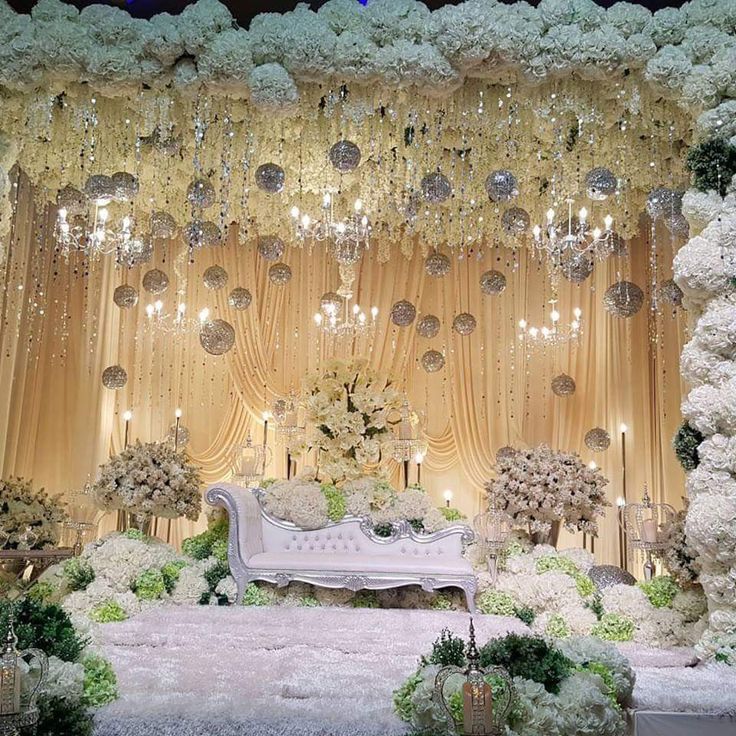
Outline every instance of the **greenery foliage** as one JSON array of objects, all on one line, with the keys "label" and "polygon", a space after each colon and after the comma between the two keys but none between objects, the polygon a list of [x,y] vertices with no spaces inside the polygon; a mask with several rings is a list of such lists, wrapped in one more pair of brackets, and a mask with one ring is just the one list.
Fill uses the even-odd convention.
[{"label": "greenery foliage", "polygon": [[161,569],[149,568],[138,575],[132,585],[132,590],[140,600],[156,600],[161,598],[165,592],[166,588],[163,575]]},{"label": "greenery foliage", "polygon": [[546,555],[536,560],[536,571],[540,574],[549,571],[561,572],[568,575],[574,579],[576,584],[577,590],[581,597],[586,598],[594,594],[596,589],[591,579],[580,570],[571,559],[558,555]]},{"label": "greenery foliage", "polygon": [[89,562],[78,557],[73,557],[65,562],[63,569],[63,576],[70,590],[74,591],[85,590],[90,583],[95,580],[95,574]]},{"label": "greenery foliage", "polygon": [[243,599],[243,605],[250,606],[265,606],[271,604],[271,599],[267,591],[264,590],[255,583],[251,583],[246,587]]},{"label": "greenery foliage", "polygon": [[568,624],[564,617],[560,613],[555,613],[550,616],[545,628],[545,635],[557,639],[561,639],[569,637],[571,632]]},{"label": "greenery foliage", "polygon": [[417,671],[406,680],[393,694],[393,702],[396,713],[403,721],[410,721],[413,711],[412,697],[417,688],[422,681],[420,671]]},{"label": "greenery foliage", "polygon": [[184,554],[197,560],[202,560],[214,555],[224,562],[227,558],[227,546],[229,530],[229,524],[227,516],[215,518],[209,525],[207,531],[193,537],[185,539],[182,544],[182,550]]},{"label": "greenery foliage", "polygon": [[113,600],[109,600],[99,604],[90,611],[89,616],[92,621],[99,623],[108,623],[124,621],[128,618],[127,614],[120,604]]},{"label": "greenery foliage", "polygon": [[438,637],[433,644],[431,653],[428,659],[422,664],[438,664],[444,666],[450,665],[461,666],[465,665],[465,641],[460,637],[454,636],[449,629],[443,629]]},{"label": "greenery foliage", "polygon": [[38,736],[91,736],[93,729],[93,717],[83,702],[71,702],[63,698],[44,698],[39,701],[39,720],[36,732]]},{"label": "greenery foliage", "polygon": [[713,137],[689,148],[686,160],[687,165],[693,176],[693,182],[696,188],[703,192],[713,190],[717,191],[722,197],[726,195],[728,186],[736,172],[736,146],[731,145],[727,140],[721,137]]},{"label": "greenery foliage", "polygon": [[699,463],[698,447],[703,442],[704,438],[702,434],[696,429],[690,426],[688,422],[684,422],[678,430],[673,439],[673,448],[677,458],[684,470],[691,471],[698,467]]},{"label": "greenery foliage", "polygon": [[162,577],[165,589],[168,594],[172,593],[180,576],[181,571],[187,564],[186,562],[179,560],[181,561],[173,561],[166,564],[161,568]]},{"label": "greenery foliage", "polygon": [[680,589],[673,578],[665,575],[655,577],[650,581],[641,581],[637,584],[647,596],[652,605],[657,608],[671,607],[673,601]]},{"label": "greenery foliage", "polygon": [[443,506],[438,508],[447,521],[454,522],[465,520],[466,516],[460,511],[453,507],[449,507]]},{"label": "greenery foliage", "polygon": [[363,590],[356,593],[351,602],[353,608],[379,608],[380,606],[376,592],[371,590]]},{"label": "greenery foliage", "polygon": [[619,642],[632,641],[635,627],[634,621],[628,617],[615,613],[604,613],[601,618],[591,629],[591,635],[607,641],[617,641]]},{"label": "greenery foliage", "polygon": [[347,512],[346,500],[344,494],[335,486],[331,484],[323,484],[320,489],[327,501],[328,507],[327,514],[329,519],[335,523],[343,519]]},{"label": "greenery foliage", "polygon": [[103,658],[95,655],[88,655],[81,660],[85,671],[84,680],[84,702],[87,706],[97,708],[113,701],[118,697],[117,678],[109,662]]}]

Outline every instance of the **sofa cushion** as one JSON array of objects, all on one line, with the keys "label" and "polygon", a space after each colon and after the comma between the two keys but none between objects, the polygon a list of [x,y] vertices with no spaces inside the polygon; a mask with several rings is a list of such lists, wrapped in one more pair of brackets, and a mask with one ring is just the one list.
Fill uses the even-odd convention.
[{"label": "sofa cushion", "polygon": [[463,575],[473,575],[473,569],[468,561],[460,557],[441,557],[394,555],[375,555],[371,556],[357,554],[301,552],[264,552],[252,556],[247,563],[249,568],[272,570],[308,570],[373,573],[401,573]]}]

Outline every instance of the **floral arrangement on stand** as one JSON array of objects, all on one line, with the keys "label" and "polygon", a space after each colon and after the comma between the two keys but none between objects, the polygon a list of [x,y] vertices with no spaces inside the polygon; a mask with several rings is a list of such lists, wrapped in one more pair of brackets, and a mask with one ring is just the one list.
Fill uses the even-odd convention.
[{"label": "floral arrangement on stand", "polygon": [[605,499],[604,488],[608,482],[598,469],[592,469],[581,461],[577,454],[552,450],[549,446],[543,444],[534,448],[499,457],[494,468],[495,476],[485,486],[491,505],[508,513],[516,525],[528,528],[531,533],[547,534],[561,522],[571,531],[580,531],[597,536],[598,527],[596,517],[604,515],[604,507],[611,505]]},{"label": "floral arrangement on stand", "polygon": [[164,442],[136,443],[113,457],[100,468],[100,472],[92,490],[98,504],[106,510],[121,509],[133,515],[139,523],[144,523],[153,516],[176,518],[183,516],[196,521],[201,512],[200,477],[198,469],[188,462],[185,453],[176,451],[170,443]]},{"label": "floral arrangement on stand", "polygon": [[61,525],[66,519],[65,507],[60,496],[52,496],[42,489],[34,490],[30,482],[20,478],[10,478],[5,480],[0,480],[0,549],[16,549],[20,548],[43,549],[57,546],[60,538]]},{"label": "floral arrangement on stand", "polygon": [[[505,732],[508,736],[533,736],[556,733],[572,734],[587,733],[621,736],[627,731],[624,710],[633,692],[634,674],[626,659],[610,644],[591,637],[573,638],[554,645],[540,638],[510,634],[503,638],[490,641],[479,649],[481,666],[502,666],[512,677],[517,699],[508,717]],[[448,631],[443,631],[429,654],[421,658],[418,669],[394,692],[394,708],[399,717],[411,724],[412,732],[422,736],[433,736],[449,732],[446,714],[432,698],[437,673],[444,665],[465,666],[466,642]],[[451,677],[446,687],[450,712],[462,721],[462,677]],[[493,688],[493,676],[489,674],[487,680]]]},{"label": "floral arrangement on stand", "polygon": [[398,414],[404,398],[390,383],[380,381],[365,360],[355,359],[350,361],[332,360],[307,377],[303,383],[303,402],[311,431],[306,440],[307,448],[317,450],[319,476],[338,483],[359,478],[364,475],[366,466],[379,465],[387,442],[392,436],[390,423],[392,416]]},{"label": "floral arrangement on stand", "polygon": [[41,649],[48,657],[49,671],[38,695],[39,721],[36,731],[37,736],[92,736],[94,711],[118,697],[116,676],[109,662],[97,654],[87,638],[76,629],[68,615],[57,605],[46,600],[49,586],[37,585],[20,602],[0,601],[0,637],[5,641],[8,616],[12,608],[14,628],[19,640],[19,650],[31,647]]}]

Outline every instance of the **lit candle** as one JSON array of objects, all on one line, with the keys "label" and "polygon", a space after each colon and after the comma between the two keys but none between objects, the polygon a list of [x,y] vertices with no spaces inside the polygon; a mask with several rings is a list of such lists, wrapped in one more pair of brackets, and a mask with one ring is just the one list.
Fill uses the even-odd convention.
[{"label": "lit candle", "polygon": [[446,507],[449,508],[453,497],[453,493],[452,490],[448,489],[443,492],[443,497],[446,503]]},{"label": "lit candle", "polygon": [[421,452],[417,452],[415,456],[415,462],[417,466],[417,484],[420,484],[421,480],[421,466],[425,455]]},{"label": "lit candle", "polygon": [[182,415],[182,411],[179,407],[175,411],[175,427],[174,448],[176,453],[178,451],[180,422]]},{"label": "lit candle", "polygon": [[612,225],[613,219],[611,215],[610,214],[605,216],[604,221],[606,231],[610,231],[612,229]]},{"label": "lit candle", "polygon": [[267,436],[268,429],[268,425],[269,413],[266,409],[262,414],[262,417],[264,421],[263,439],[263,443],[264,449],[267,445],[268,434]]},{"label": "lit candle", "polygon": [[621,433],[624,434],[627,432],[628,428],[626,424],[625,423],[621,423],[619,428]]},{"label": "lit candle", "polygon": [[641,535],[644,542],[649,543],[656,543],[658,540],[658,525],[654,519],[647,519],[642,521]]},{"label": "lit candle", "polygon": [[377,307],[375,306],[374,305],[371,309],[371,313],[373,320],[375,320],[377,316],[379,311]]},{"label": "lit candle", "polygon": [[132,419],[132,410],[126,410],[122,416],[125,423],[124,434],[124,448],[127,448],[129,439],[129,426]]}]

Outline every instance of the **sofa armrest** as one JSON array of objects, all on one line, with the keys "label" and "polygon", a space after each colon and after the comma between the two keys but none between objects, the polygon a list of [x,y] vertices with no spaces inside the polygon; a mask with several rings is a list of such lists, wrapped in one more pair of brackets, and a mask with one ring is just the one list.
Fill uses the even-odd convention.
[{"label": "sofa armrest", "polygon": [[228,556],[232,567],[233,560],[239,559],[245,566],[252,555],[263,552],[262,525],[260,507],[250,490],[231,484],[219,484],[208,487],[205,497],[209,505],[225,507],[229,517],[229,529]]}]

